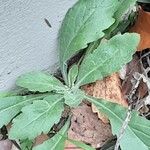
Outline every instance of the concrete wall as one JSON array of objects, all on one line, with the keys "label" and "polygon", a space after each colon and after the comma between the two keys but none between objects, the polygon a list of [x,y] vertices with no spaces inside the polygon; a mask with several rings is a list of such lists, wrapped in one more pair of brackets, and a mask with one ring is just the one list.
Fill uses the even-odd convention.
[{"label": "concrete wall", "polygon": [[[15,81],[18,76],[26,72],[34,70],[44,70],[48,68],[52,71],[55,65],[58,61],[58,58],[56,50],[57,40],[57,36],[58,30],[66,12],[77,0],[0,0],[0,91],[8,90],[14,87]],[[52,27],[51,28],[45,23],[44,18],[46,18],[50,23]]]}]

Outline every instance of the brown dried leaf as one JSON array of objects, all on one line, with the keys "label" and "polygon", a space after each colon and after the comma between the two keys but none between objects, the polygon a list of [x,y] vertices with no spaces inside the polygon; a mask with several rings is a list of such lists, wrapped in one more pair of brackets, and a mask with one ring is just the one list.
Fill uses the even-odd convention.
[{"label": "brown dried leaf", "polygon": [[81,141],[91,145],[96,148],[100,147],[112,136],[111,129],[110,125],[108,124],[103,123],[102,121],[98,119],[97,115],[93,113],[91,107],[83,103],[82,105],[72,110],[72,113],[71,126],[68,132],[68,135],[70,139],[73,139]]},{"label": "brown dried leaf", "polygon": [[150,12],[147,12],[145,11],[141,8],[140,7],[139,14],[138,18],[134,26],[132,27],[130,31],[133,32],[139,33],[141,37],[141,40],[137,50],[140,51],[144,50],[145,49],[150,48]]},{"label": "brown dried leaf", "polygon": [[36,146],[43,143],[45,141],[49,139],[49,137],[45,134],[41,134],[43,135],[39,135],[36,139],[34,145],[35,146]]},{"label": "brown dried leaf", "polygon": [[0,141],[0,150],[11,150],[12,146],[12,142],[9,140],[8,139]]},{"label": "brown dried leaf", "polygon": [[[114,103],[117,103],[123,106],[127,107],[128,105],[125,99],[124,100],[122,95],[121,88],[121,83],[118,73],[116,73],[112,74],[113,75],[107,77],[102,80],[98,81],[96,81],[96,83],[94,87],[93,96],[98,98],[102,98],[110,101]],[[108,121],[107,117],[104,116],[104,114],[100,113],[94,105],[92,105],[92,108],[93,112],[98,113],[98,117],[105,123],[108,123]]]}]

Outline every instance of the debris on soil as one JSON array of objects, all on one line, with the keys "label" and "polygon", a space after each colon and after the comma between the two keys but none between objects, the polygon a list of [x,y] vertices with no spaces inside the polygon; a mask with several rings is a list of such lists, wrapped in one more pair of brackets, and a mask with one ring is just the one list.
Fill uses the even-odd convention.
[{"label": "debris on soil", "polygon": [[107,124],[103,123],[100,119],[98,119],[97,115],[93,113],[91,107],[84,103],[82,105],[72,110],[72,113],[71,126],[68,132],[68,135],[70,139],[78,140],[87,143],[85,144],[89,144],[96,148],[102,147],[105,142],[112,136],[111,128],[109,124]]},{"label": "debris on soil", "polygon": [[149,30],[150,26],[150,12],[145,11],[141,8],[140,7],[139,14],[138,18],[135,24],[130,30],[130,32],[135,32],[140,34],[141,38],[141,40],[137,50],[140,51],[141,51],[145,49],[150,48],[150,28]]},{"label": "debris on soil", "polygon": [[[138,73],[142,74],[142,68],[141,64],[142,65],[139,60],[140,60],[137,54],[136,53],[133,57],[132,61],[127,64],[126,67],[126,74],[125,78],[122,83],[122,93],[125,99],[127,99],[128,96],[132,88],[132,82],[134,79],[133,75],[136,73]],[[138,97],[142,98],[146,95],[147,91],[148,91],[147,86],[143,81],[141,81],[139,86],[137,90],[137,93]]]}]

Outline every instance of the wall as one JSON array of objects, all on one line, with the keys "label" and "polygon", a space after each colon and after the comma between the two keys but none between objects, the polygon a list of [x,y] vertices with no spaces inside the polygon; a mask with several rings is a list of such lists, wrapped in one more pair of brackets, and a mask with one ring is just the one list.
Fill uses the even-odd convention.
[{"label": "wall", "polygon": [[[58,61],[57,50],[56,52],[57,46],[57,36],[60,25],[64,16],[67,11],[77,0],[1,0],[0,3],[0,91],[8,90],[14,87],[15,81],[18,76],[24,73],[34,70],[44,70],[48,68],[52,72],[55,66]],[[50,23],[52,27],[49,27],[44,20],[45,17]]]}]

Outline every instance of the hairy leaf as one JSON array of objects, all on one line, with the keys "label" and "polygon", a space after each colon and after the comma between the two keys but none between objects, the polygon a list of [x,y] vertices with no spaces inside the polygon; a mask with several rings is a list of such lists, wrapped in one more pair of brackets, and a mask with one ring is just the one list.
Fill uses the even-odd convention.
[{"label": "hairy leaf", "polygon": [[2,98],[7,97],[20,95],[25,93],[26,91],[25,90],[21,88],[22,89],[17,89],[13,91],[0,92],[0,98]]},{"label": "hairy leaf", "polygon": [[134,53],[139,42],[139,37],[137,34],[133,33],[131,34],[127,33],[123,35],[117,35],[112,38],[108,41],[102,41],[102,42],[98,48],[92,53],[87,56],[83,61],[80,67],[77,81],[77,85],[82,85],[96,81],[98,79],[102,79],[107,76],[119,70],[124,65],[131,60],[133,53]]},{"label": "hairy leaf", "polygon": [[17,94],[10,92],[0,92],[0,98],[8,97],[11,96],[15,96]]},{"label": "hairy leaf", "polygon": [[81,49],[87,47],[87,44],[96,40],[104,36],[104,32],[103,31],[111,26],[115,21],[116,20],[112,17],[118,8],[119,4],[119,0],[79,0],[68,12],[63,22],[59,35],[59,46],[60,66],[63,73],[66,65],[66,61],[69,59]]},{"label": "hairy leaf", "polygon": [[65,140],[64,136],[67,136],[67,132],[70,124],[70,119],[68,119],[68,120],[62,129],[54,136],[50,139],[46,141],[40,145],[33,148],[33,150],[64,150],[65,143],[66,139]]},{"label": "hairy leaf", "polygon": [[66,104],[71,107],[76,107],[82,102],[83,98],[84,92],[80,91],[82,90],[76,89],[71,89],[73,90],[65,91],[64,94],[65,104]]},{"label": "hairy leaf", "polygon": [[115,22],[110,28],[105,31],[105,33],[107,36],[108,38],[109,36],[109,35],[112,31],[116,29],[119,24],[119,22],[121,22],[124,18],[124,14],[126,18],[127,14],[127,10],[128,12],[131,8],[132,7],[134,6],[137,0],[120,0],[119,6],[113,17],[115,18]]},{"label": "hairy leaf", "polygon": [[41,72],[31,72],[26,74],[25,74],[21,76],[17,79],[16,84],[21,87],[26,88],[31,91],[35,91],[44,92],[55,90],[57,91],[62,90],[65,88],[63,84],[57,79],[52,75],[48,75]]},{"label": "hairy leaf", "polygon": [[7,125],[10,122],[13,117],[14,117],[21,111],[22,107],[26,106],[26,105],[31,103],[35,100],[39,100],[45,97],[46,96],[37,96],[33,95],[35,96],[14,96],[10,97],[0,98],[0,129],[3,125]]},{"label": "hairy leaf", "polygon": [[124,13],[127,13],[128,10],[136,4],[137,0],[127,0],[129,1],[125,0],[120,0],[120,4],[117,11],[116,12],[114,16],[115,19],[117,19],[115,20],[119,22],[122,16],[126,14]]},{"label": "hairy leaf", "polygon": [[13,125],[10,131],[9,135],[10,139],[32,139],[39,135],[43,132],[44,133],[48,133],[48,132],[52,126],[56,123],[58,123],[61,117],[62,111],[64,110],[63,97],[60,95],[51,95],[43,99],[42,101],[34,101],[32,105],[27,106],[22,109],[22,114],[13,120]]},{"label": "hairy leaf", "polygon": [[[145,118],[139,116],[137,112],[132,112],[132,117],[121,140],[120,145],[121,143],[121,149],[124,150],[134,150],[132,149],[141,150],[149,150],[150,148],[150,141],[149,143],[150,135],[150,121],[145,119]],[[105,100],[99,100],[95,98],[90,98],[88,97],[89,100],[96,105],[99,110],[107,115],[110,120],[112,128],[113,134],[117,135],[118,136],[120,129],[125,119],[126,115],[127,109],[119,105],[109,102],[108,102]]]}]

